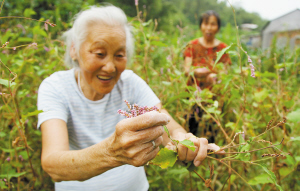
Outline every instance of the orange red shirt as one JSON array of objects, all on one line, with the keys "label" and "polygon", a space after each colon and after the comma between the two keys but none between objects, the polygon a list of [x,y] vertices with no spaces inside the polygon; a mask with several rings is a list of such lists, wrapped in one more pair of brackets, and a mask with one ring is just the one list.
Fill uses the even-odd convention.
[{"label": "orange red shirt", "polygon": [[[221,42],[218,46],[214,47],[207,48],[205,47],[200,43],[198,38],[189,42],[184,52],[184,58],[187,57],[192,57],[192,66],[201,67],[206,67],[212,71],[212,72],[217,73],[216,69],[214,68],[213,70],[214,63],[217,57],[217,53],[227,46],[225,43]],[[221,58],[218,63],[222,63],[231,65],[231,60],[228,54],[225,53]],[[199,82],[197,82],[198,86],[200,86]],[[187,84],[190,85],[192,84]]]}]

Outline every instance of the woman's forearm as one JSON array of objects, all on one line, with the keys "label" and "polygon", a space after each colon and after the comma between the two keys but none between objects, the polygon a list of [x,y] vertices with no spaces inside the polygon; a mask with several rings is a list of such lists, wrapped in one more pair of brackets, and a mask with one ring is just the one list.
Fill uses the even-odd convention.
[{"label": "woman's forearm", "polygon": [[74,180],[83,181],[103,173],[113,168],[121,165],[112,157],[110,155],[107,149],[108,147],[108,139],[105,140],[97,144],[82,150],[60,151],[51,153],[47,156],[42,156],[42,164],[43,168],[51,177],[55,182]]}]

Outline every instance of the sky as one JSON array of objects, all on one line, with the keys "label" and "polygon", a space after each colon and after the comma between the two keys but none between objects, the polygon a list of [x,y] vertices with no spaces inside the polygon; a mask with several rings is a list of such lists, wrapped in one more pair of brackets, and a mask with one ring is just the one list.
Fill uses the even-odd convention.
[{"label": "sky", "polygon": [[[297,8],[300,9],[300,0],[229,0],[231,4],[235,6],[239,6],[243,8],[248,12],[256,12],[263,18],[268,20],[272,20],[277,18],[285,14],[297,9]],[[219,0],[222,1],[226,1],[224,0]]]}]

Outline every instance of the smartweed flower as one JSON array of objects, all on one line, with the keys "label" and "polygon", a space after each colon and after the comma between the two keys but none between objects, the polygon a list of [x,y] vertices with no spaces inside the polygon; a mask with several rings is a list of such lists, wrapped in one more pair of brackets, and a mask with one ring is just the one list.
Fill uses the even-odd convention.
[{"label": "smartweed flower", "polygon": [[248,58],[248,62],[251,64],[249,64],[251,72],[251,77],[255,78],[255,69],[253,63],[252,65],[252,61],[249,55]]},{"label": "smartweed flower", "polygon": [[33,43],[27,46],[29,47],[27,48],[31,47],[35,47],[36,49],[37,43],[33,42],[35,43]]},{"label": "smartweed flower", "polygon": [[56,26],[56,24],[52,23],[51,23],[47,20],[45,23],[45,30],[46,28],[48,31],[48,26],[47,27],[47,29],[46,26],[47,25],[50,25],[52,27]]},{"label": "smartweed flower", "polygon": [[7,47],[6,46],[10,43],[9,42],[5,42],[7,43],[3,44],[1,48]]},{"label": "smartweed flower", "polygon": [[19,158],[22,162],[24,160],[22,156],[23,155],[19,155]]},{"label": "smartweed flower", "polygon": [[130,103],[126,100],[123,101],[126,103],[126,104],[129,110],[130,111],[123,111],[120,109],[116,112],[118,112],[118,114],[125,116],[127,118],[137,117],[138,116],[151,111],[159,111],[159,109],[155,106],[151,107],[145,106],[139,106],[136,104],[130,105]]},{"label": "smartweed flower", "polygon": [[161,75],[163,75],[164,71],[163,67],[162,69],[161,67],[160,70]]}]

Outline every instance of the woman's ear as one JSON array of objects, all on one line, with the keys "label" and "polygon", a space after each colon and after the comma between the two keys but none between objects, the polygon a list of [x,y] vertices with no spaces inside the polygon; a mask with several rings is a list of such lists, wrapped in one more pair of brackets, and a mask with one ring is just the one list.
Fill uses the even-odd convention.
[{"label": "woman's ear", "polygon": [[70,48],[70,55],[73,61],[77,60],[77,56],[74,44],[73,42]]}]

